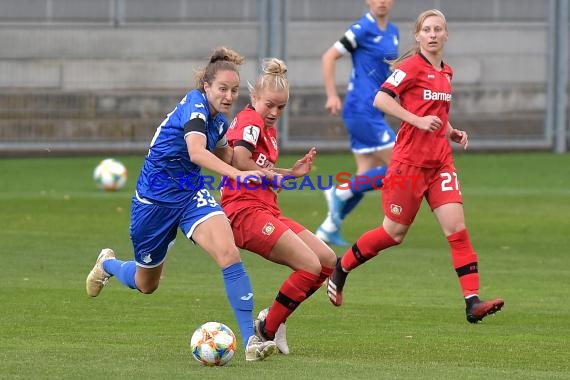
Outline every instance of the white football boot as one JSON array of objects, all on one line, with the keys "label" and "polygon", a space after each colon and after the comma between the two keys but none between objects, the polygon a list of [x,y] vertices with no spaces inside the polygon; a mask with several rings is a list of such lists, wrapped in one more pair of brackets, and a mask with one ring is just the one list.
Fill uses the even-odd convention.
[{"label": "white football boot", "polygon": [[[284,354],[286,355],[290,353],[290,349],[289,349],[286,337],[286,325],[283,323],[281,323],[278,328],[275,334],[274,340],[280,353]],[[269,307],[260,311],[258,315],[257,319],[264,322],[266,318],[269,311]]]},{"label": "white football boot", "polygon": [[278,350],[275,342],[271,341],[262,341],[257,335],[252,335],[249,339],[246,348],[245,357],[246,355],[246,361],[259,361],[263,360],[272,355]]},{"label": "white football boot", "polygon": [[109,259],[116,259],[115,254],[113,250],[108,248],[104,248],[100,253],[97,258],[96,262],[93,268],[88,275],[86,279],[86,290],[88,295],[92,297],[98,296],[101,291],[108,281],[111,276],[103,270],[103,262]]}]

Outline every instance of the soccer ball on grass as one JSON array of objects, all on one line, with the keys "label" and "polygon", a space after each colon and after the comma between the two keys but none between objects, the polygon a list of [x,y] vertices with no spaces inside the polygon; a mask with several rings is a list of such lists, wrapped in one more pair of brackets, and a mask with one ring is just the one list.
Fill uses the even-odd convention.
[{"label": "soccer ball on grass", "polygon": [[121,189],[125,184],[127,180],[127,168],[119,161],[111,157],[100,162],[95,169],[93,175],[97,188],[107,191],[115,191]]},{"label": "soccer ball on grass", "polygon": [[219,322],[206,322],[195,330],[191,338],[190,345],[193,357],[202,364],[206,366],[222,366],[228,363],[234,355],[236,350],[236,339],[232,330],[227,326]]}]

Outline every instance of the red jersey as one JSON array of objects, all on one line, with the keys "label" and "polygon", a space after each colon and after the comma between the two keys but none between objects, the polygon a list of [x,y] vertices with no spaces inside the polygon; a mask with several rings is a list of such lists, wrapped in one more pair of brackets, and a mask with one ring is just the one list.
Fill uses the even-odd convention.
[{"label": "red jersey", "polygon": [[418,116],[437,115],[443,123],[439,129],[433,132],[426,132],[403,121],[397,136],[391,159],[415,166],[430,168],[439,167],[443,164],[449,164],[453,162],[451,147],[447,135],[447,127],[452,96],[452,90],[451,81],[453,74],[452,68],[444,62],[440,71],[433,67],[423,55],[416,54],[402,62],[382,86],[380,90],[400,99],[400,103],[402,107]]},{"label": "red jersey", "polygon": [[[275,166],[278,156],[277,131],[275,127],[269,127],[265,126],[264,121],[250,104],[236,115],[230,126],[226,135],[229,145],[234,148],[237,145],[247,147],[252,153],[252,160],[261,168],[267,169]],[[221,204],[228,215],[237,210],[249,207],[254,204],[266,207],[278,213],[279,211],[275,192],[265,184],[248,184],[249,189],[242,184],[238,184],[232,180],[229,185],[223,187],[222,192]]]}]

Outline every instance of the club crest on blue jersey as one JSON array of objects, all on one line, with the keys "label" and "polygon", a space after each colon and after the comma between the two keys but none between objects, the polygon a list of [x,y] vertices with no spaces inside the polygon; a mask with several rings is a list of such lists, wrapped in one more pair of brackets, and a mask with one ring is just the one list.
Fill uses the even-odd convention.
[{"label": "club crest on blue jersey", "polygon": [[148,264],[148,263],[152,262],[151,254],[150,253],[145,255],[144,255],[142,259],[143,262]]}]

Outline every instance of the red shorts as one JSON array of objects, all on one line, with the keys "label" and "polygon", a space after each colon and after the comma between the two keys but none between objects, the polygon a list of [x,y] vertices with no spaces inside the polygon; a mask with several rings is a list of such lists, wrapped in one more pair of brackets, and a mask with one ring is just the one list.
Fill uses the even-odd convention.
[{"label": "red shorts", "polygon": [[279,213],[275,213],[263,208],[249,207],[230,214],[229,217],[234,236],[235,242],[238,247],[251,251],[267,258],[280,237],[288,230],[292,230],[296,235],[306,229],[306,228],[293,220],[283,216]]},{"label": "red shorts", "polygon": [[446,164],[438,168],[421,168],[396,161],[392,161],[389,166],[382,189],[382,200],[385,216],[398,223],[406,225],[411,225],[419,210],[422,201],[425,197],[431,209],[435,209],[442,205],[450,203],[463,203],[460,187],[455,168],[452,164]]}]

